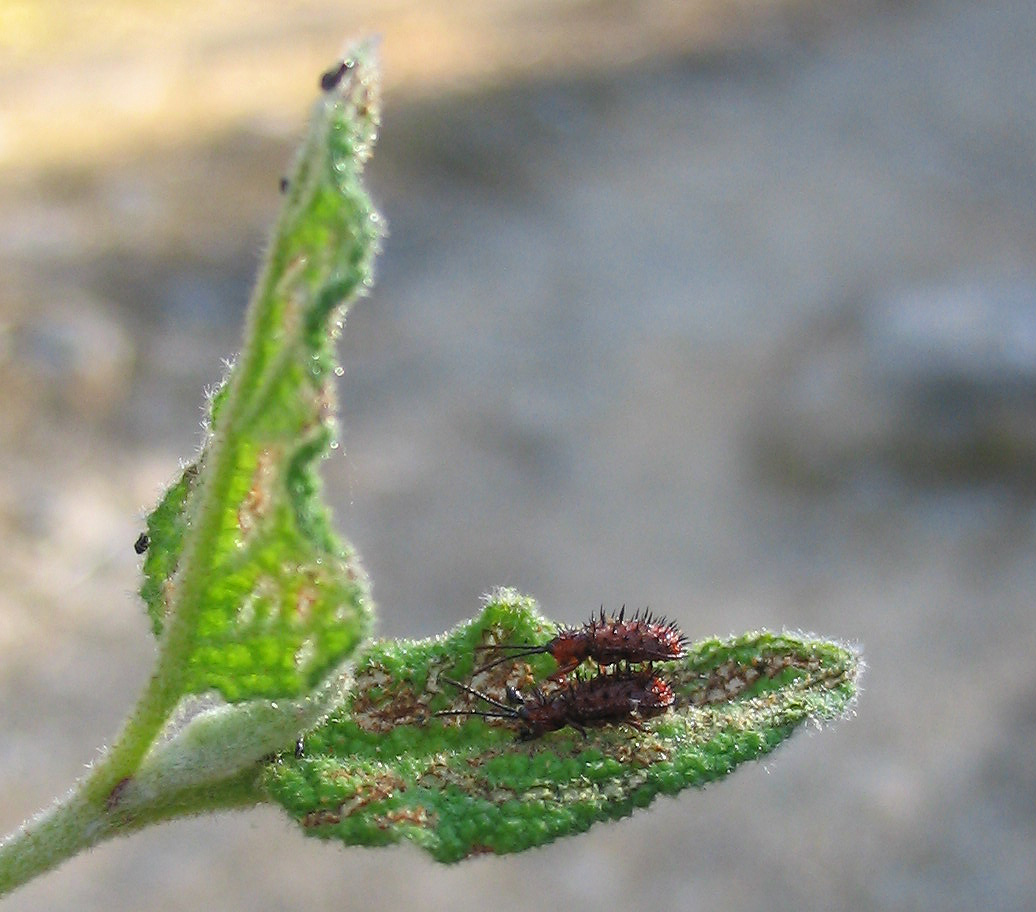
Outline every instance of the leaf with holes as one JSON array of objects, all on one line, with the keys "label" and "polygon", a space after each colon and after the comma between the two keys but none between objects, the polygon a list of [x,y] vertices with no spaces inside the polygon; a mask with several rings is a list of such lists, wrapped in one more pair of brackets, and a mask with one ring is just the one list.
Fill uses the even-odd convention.
[{"label": "leaf with holes", "polygon": [[476,649],[491,644],[548,642],[557,630],[537,613],[533,601],[503,589],[492,596],[480,617],[435,640],[375,644],[360,664],[353,692],[344,706],[304,739],[301,757],[283,756],[267,769],[264,788],[312,835],[352,844],[379,845],[410,839],[441,861],[454,862],[474,854],[516,852],[585,830],[595,822],[625,816],[659,796],[720,779],[744,762],[768,754],[803,724],[846,716],[854,700],[861,660],[855,651],[837,643],[790,634],[754,633],[731,639],[699,641],[680,660],[653,665],[653,671],[673,690],[672,710],[652,718],[630,718],[587,727],[585,736],[571,726],[519,741],[521,722],[500,708],[496,719],[472,715],[435,716],[437,712],[487,711],[493,708],[464,687],[483,693],[506,708],[509,688],[527,693],[534,687],[568,687],[547,680],[556,667],[549,656],[533,655],[477,672]]},{"label": "leaf with holes", "polygon": [[362,49],[326,79],[312,126],[287,185],[285,204],[252,301],[242,354],[210,401],[209,434],[200,456],[170,488],[148,520],[149,547],[141,590],[155,634],[169,648],[183,654],[182,694],[218,691],[228,701],[299,696],[313,689],[367,636],[370,611],[367,582],[353,550],[336,538],[321,500],[317,464],[335,444],[334,344],[348,303],[369,286],[382,226],[360,178],[375,135],[378,112],[372,65]]}]

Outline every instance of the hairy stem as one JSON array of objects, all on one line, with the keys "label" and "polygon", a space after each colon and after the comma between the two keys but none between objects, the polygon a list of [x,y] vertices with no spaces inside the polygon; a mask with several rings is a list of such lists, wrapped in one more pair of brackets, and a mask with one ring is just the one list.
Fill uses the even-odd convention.
[{"label": "hairy stem", "polygon": [[21,826],[0,844],[0,897],[83,851],[116,836],[127,835],[152,824],[200,813],[251,807],[264,800],[257,787],[258,767],[253,767],[223,781],[188,788],[140,801],[128,787],[124,796],[120,785],[102,801],[95,798],[96,787],[91,787],[99,768],[65,797]]},{"label": "hairy stem", "polygon": [[82,788],[78,788],[66,797],[24,824],[0,844],[0,896],[10,891],[85,849],[112,836],[112,822],[103,811],[103,807],[88,799]]}]

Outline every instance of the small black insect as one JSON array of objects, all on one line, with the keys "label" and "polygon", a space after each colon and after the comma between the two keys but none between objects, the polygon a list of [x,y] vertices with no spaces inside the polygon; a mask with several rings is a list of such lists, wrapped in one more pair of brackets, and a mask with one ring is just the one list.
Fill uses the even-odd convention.
[{"label": "small black insect", "polygon": [[337,87],[340,83],[345,74],[355,66],[354,60],[346,59],[340,62],[322,74],[319,83],[321,90],[325,91],[330,91]]},{"label": "small black insect", "polygon": [[279,183],[279,189],[282,194],[287,193],[290,186],[290,182],[288,178],[281,176]]},{"label": "small black insect", "polygon": [[146,532],[142,532],[136,540],[133,547],[136,554],[143,554],[149,548],[150,542],[150,538]]},{"label": "small black insect", "polygon": [[444,678],[448,683],[476,696],[495,708],[491,710],[448,710],[435,713],[436,716],[452,716],[473,715],[485,718],[502,718],[517,721],[519,740],[531,740],[570,725],[586,737],[586,729],[625,722],[639,728],[643,720],[665,713],[673,705],[675,697],[668,683],[650,671],[640,670],[609,674],[602,673],[585,680],[578,680],[555,692],[547,694],[537,688],[528,699],[509,686],[507,690],[508,703],[501,702],[464,684]]}]

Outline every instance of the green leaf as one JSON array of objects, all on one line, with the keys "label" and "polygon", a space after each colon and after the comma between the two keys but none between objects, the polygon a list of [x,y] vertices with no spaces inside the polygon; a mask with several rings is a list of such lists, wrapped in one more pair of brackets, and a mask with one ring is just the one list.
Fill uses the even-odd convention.
[{"label": "green leaf", "polygon": [[367,637],[371,612],[367,581],[353,550],[335,536],[321,498],[317,464],[336,446],[335,345],[348,304],[368,288],[383,226],[360,179],[374,139],[379,114],[371,51],[362,46],[322,81],[323,91],[289,181],[284,204],[251,305],[243,352],[211,399],[209,433],[197,462],[186,469],[148,518],[149,548],[141,591],[155,633],[167,648],[178,652],[179,694],[219,692],[228,702],[305,695],[325,678]]},{"label": "green leaf", "polygon": [[439,638],[417,642],[393,641],[373,645],[358,670],[355,688],[345,705],[305,738],[302,758],[281,757],[267,769],[264,786],[310,834],[351,844],[378,845],[410,839],[440,861],[454,862],[474,854],[516,852],[585,830],[595,822],[625,816],[662,795],[723,778],[745,761],[767,754],[804,724],[844,716],[853,702],[861,663],[858,654],[844,645],[790,634],[760,633],[696,643],[682,660],[654,665],[675,691],[673,710],[638,727],[622,722],[588,730],[586,738],[570,727],[522,743],[512,720],[433,716],[438,710],[479,708],[478,701],[443,679],[462,681],[502,701],[508,684],[524,690],[544,680],[556,667],[548,654],[514,661],[472,676],[479,644],[547,642],[557,630],[536,612],[533,601],[503,589],[492,597],[480,617]]}]

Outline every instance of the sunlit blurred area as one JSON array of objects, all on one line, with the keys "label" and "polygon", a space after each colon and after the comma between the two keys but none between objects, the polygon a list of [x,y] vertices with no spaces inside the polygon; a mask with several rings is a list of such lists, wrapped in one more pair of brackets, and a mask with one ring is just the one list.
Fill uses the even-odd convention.
[{"label": "sunlit blurred area", "polygon": [[300,101],[312,85],[313,65],[350,36],[375,34],[383,40],[386,88],[405,97],[437,98],[466,88],[477,90],[514,81],[538,81],[631,68],[667,56],[721,49],[772,24],[787,25],[789,16],[816,17],[824,8],[812,0],[699,0],[687,3],[640,0],[560,4],[546,0],[434,0],[430,2],[297,2],[278,4],[224,2],[205,4],[168,0],[66,3],[56,0],[0,4],[0,66],[5,85],[0,157],[2,164],[53,163],[78,166],[147,145],[176,145],[233,127],[278,132],[298,127]]},{"label": "sunlit blurred area", "polygon": [[374,290],[350,312],[341,344],[342,447],[326,465],[327,499],[372,576],[382,636],[430,636],[473,615],[490,587],[514,585],[566,624],[620,604],[673,616],[692,640],[762,627],[807,630],[862,645],[869,666],[857,717],[710,788],[529,855],[439,868],[411,848],[359,852],[304,839],[273,810],[181,823],[100,848],[11,897],[9,909],[173,909],[343,908],[344,899],[386,909],[678,909],[1029,910],[1036,907],[1036,753],[1036,497],[1036,10],[1030,0],[688,0],[373,2],[0,2],[0,830],[7,831],[66,789],[114,732],[149,674],[154,645],[136,594],[142,518],[201,440],[204,398],[238,348],[246,300],[320,76],[354,36],[378,36],[385,100],[369,185],[390,226]]}]

